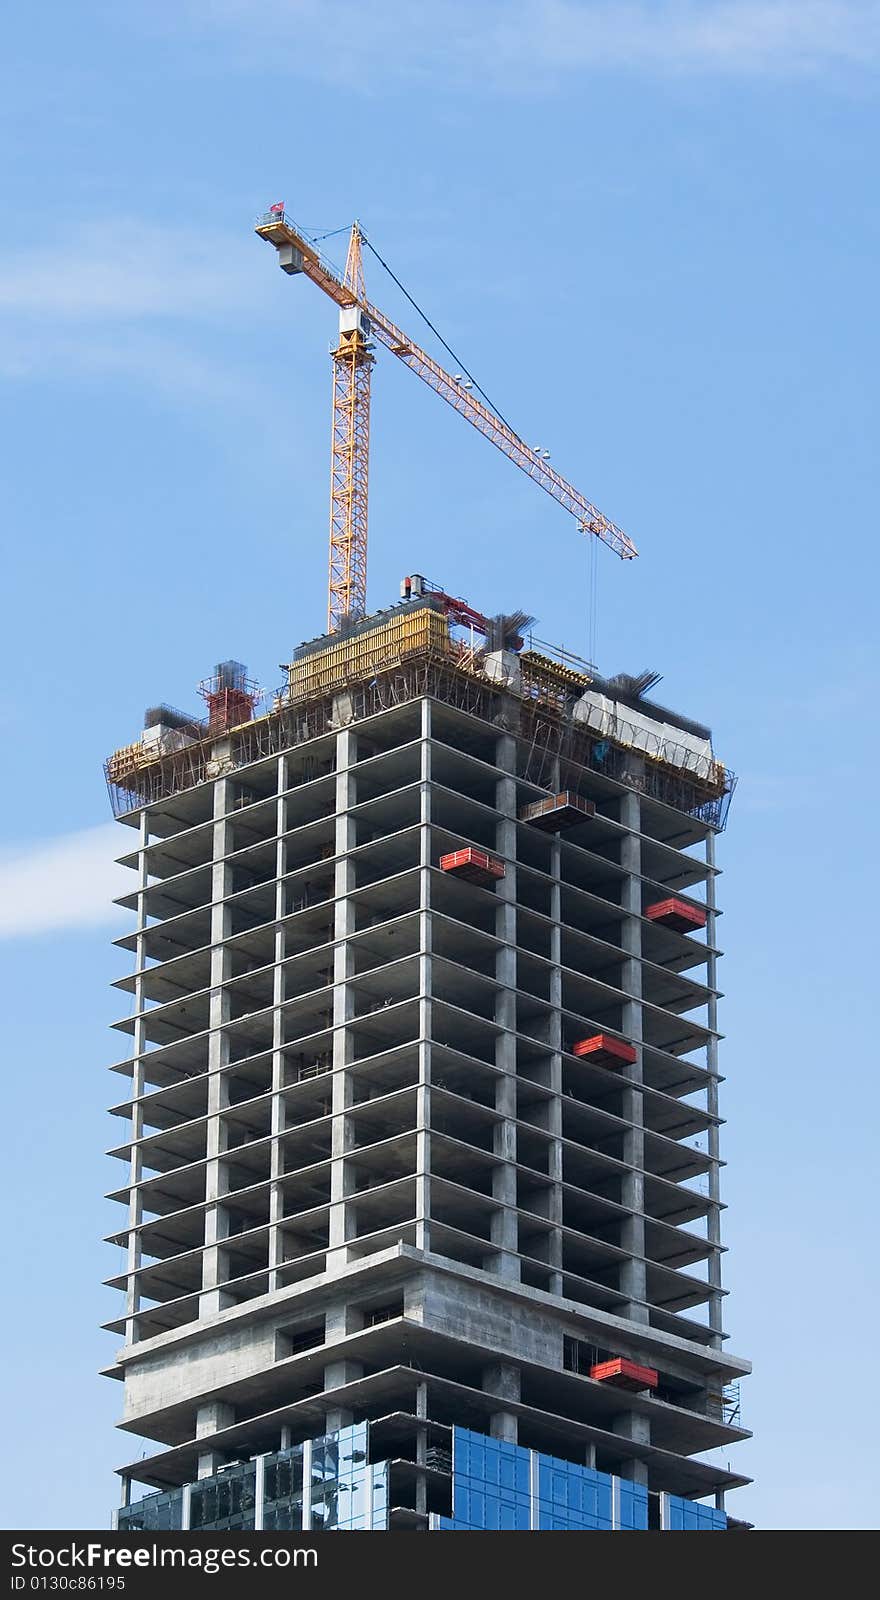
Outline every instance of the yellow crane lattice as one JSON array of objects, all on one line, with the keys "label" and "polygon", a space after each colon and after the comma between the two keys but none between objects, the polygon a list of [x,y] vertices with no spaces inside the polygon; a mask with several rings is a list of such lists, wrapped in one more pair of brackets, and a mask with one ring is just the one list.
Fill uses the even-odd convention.
[{"label": "yellow crane lattice", "polygon": [[351,228],[345,271],[341,277],[278,205],[257,222],[256,233],[275,246],[282,269],[290,275],[303,273],[339,307],[339,341],[333,352],[333,402],[328,630],[332,632],[366,613],[370,404],[370,385],[374,339],[386,347],[571,514],[576,517],[580,530],[601,540],[625,560],[638,555],[632,540],[550,465],[544,452],[525,443],[494,410],[472,393],[472,387],[446,371],[366,298],[362,254],[363,234],[357,221]]}]

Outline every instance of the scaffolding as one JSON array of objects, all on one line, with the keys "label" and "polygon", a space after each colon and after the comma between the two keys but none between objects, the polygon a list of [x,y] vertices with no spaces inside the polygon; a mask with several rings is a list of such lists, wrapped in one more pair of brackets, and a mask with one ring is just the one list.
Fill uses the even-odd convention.
[{"label": "scaffolding", "polygon": [[486,674],[486,657],[451,637],[447,619],[431,604],[397,607],[344,636],[315,641],[298,652],[288,670],[288,680],[268,712],[253,719],[254,691],[242,674],[220,682],[221,668],[208,686],[209,725],[190,723],[191,732],[176,729],[174,749],[139,741],[117,750],[104,765],[114,815],[119,817],[218,775],[220,761],[230,771],[333,731],[342,720],[361,720],[426,696],[494,723],[517,737],[520,747],[519,774],[529,784],[554,794],[578,792],[588,769],[696,818],[714,831],[723,830],[736,781],[734,774],[713,758],[699,771],[692,770],[693,745],[671,741],[668,722],[658,720],[656,736],[650,733],[650,702],[628,719],[625,706],[613,714],[603,709],[601,731],[575,715],[593,682],[585,672],[530,649],[518,657],[516,679],[505,683]]}]

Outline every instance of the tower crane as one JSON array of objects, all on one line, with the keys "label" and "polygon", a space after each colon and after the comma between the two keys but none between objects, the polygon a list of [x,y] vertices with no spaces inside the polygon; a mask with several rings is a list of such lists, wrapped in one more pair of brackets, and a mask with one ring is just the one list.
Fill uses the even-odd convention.
[{"label": "tower crane", "polygon": [[600,539],[625,560],[638,555],[629,537],[548,464],[547,453],[526,444],[493,409],[474,395],[472,382],[448,373],[365,297],[362,245],[365,237],[357,221],[352,225],[342,277],[286,214],[283,204],[277,204],[257,222],[255,232],[276,248],[281,269],[290,275],[303,274],[335,302],[339,310],[339,339],[333,351],[333,400],[328,631],[333,632],[366,613],[370,388],[374,341],[380,342],[578,520],[579,530]]}]

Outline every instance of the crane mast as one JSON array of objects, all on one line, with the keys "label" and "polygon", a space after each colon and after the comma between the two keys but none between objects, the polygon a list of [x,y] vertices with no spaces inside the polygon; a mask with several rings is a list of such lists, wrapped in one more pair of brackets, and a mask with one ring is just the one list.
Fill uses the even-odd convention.
[{"label": "crane mast", "polygon": [[339,309],[339,341],[333,352],[333,397],[331,455],[328,632],[338,631],[345,622],[366,614],[368,518],[368,490],[371,371],[374,359],[369,338],[369,323],[359,303],[364,297],[361,234],[356,222],[351,232],[343,282],[356,298],[354,303]]},{"label": "crane mast", "polygon": [[577,519],[580,530],[601,539],[623,559],[635,558],[637,550],[630,538],[547,463],[546,453],[530,446],[472,392],[472,385],[448,373],[366,298],[362,257],[362,235],[358,222],[352,225],[344,274],[340,276],[285,214],[283,204],[278,204],[257,223],[255,232],[276,248],[280,265],[286,273],[307,275],[339,307],[339,340],[334,350],[328,631],[333,632],[366,613],[370,396],[373,338],[379,341]]}]

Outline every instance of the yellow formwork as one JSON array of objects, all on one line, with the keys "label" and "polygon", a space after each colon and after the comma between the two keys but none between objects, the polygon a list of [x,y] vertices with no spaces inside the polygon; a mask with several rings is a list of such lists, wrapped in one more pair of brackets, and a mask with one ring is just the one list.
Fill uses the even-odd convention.
[{"label": "yellow formwork", "polygon": [[448,622],[444,615],[431,607],[423,606],[390,617],[384,622],[300,658],[289,665],[289,690],[291,700],[306,699],[333,692],[352,682],[365,681],[412,655],[434,650],[450,653],[451,645]]},{"label": "yellow formwork", "polygon": [[534,650],[527,650],[522,652],[519,658],[523,674],[541,682],[544,687],[556,687],[566,690],[580,689],[585,691],[592,681],[590,677],[573,669],[562,663]]},{"label": "yellow formwork", "polygon": [[[119,749],[112,754],[107,763],[107,774],[109,781],[119,784],[145,764],[145,756],[144,747],[141,741],[137,741]],[[150,759],[155,760],[155,755],[151,754]]]}]

